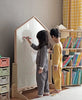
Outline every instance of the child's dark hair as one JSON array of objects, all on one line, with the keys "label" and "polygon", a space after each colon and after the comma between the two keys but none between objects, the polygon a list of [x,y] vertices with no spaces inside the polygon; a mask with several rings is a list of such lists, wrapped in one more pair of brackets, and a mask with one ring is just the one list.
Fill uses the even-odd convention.
[{"label": "child's dark hair", "polygon": [[57,38],[60,37],[60,33],[58,29],[56,27],[54,30],[54,28],[50,30],[50,32],[51,38],[53,36]]},{"label": "child's dark hair", "polygon": [[37,36],[37,38],[39,41],[39,48],[41,48],[45,45],[48,45],[48,32],[46,30],[42,30],[38,32],[36,38]]}]

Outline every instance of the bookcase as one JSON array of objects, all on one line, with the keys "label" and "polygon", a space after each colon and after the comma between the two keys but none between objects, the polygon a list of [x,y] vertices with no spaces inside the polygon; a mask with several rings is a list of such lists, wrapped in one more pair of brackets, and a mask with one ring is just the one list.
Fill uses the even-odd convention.
[{"label": "bookcase", "polygon": [[0,60],[0,100],[10,100],[10,58],[6,57],[1,57]]},{"label": "bookcase", "polygon": [[82,83],[82,31],[80,30],[68,30],[64,29],[66,30],[60,30],[61,34],[61,41],[63,45],[63,60],[62,75],[62,86],[68,86],[81,85]]}]

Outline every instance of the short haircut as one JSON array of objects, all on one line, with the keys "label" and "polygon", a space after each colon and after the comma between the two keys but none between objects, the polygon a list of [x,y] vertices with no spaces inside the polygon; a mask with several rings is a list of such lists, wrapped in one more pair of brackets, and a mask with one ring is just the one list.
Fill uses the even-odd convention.
[{"label": "short haircut", "polygon": [[51,38],[53,36],[57,38],[60,37],[60,33],[58,29],[56,28],[52,28],[50,31]]}]

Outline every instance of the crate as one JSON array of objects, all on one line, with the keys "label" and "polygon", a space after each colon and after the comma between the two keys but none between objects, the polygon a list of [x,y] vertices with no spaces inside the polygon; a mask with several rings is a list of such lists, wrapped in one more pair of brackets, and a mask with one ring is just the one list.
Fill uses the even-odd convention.
[{"label": "crate", "polygon": [[10,98],[9,93],[2,93],[4,94],[0,94],[0,100],[10,100]]},{"label": "crate", "polygon": [[10,69],[9,71],[9,67],[0,67],[0,76],[2,76],[9,75]]},{"label": "crate", "polygon": [[0,88],[0,93],[4,93],[9,92],[9,84],[5,84],[7,85],[1,85]]},{"label": "crate", "polygon": [[0,58],[0,67],[2,67],[9,66],[9,62],[10,62],[9,58]]},{"label": "crate", "polygon": [[1,76],[0,79],[0,85],[7,84],[9,83],[9,76]]}]

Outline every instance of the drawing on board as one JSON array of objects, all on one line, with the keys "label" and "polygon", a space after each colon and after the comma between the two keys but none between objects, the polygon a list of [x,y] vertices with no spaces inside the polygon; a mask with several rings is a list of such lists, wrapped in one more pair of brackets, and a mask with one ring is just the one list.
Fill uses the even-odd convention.
[{"label": "drawing on board", "polygon": [[18,80],[17,85],[18,90],[22,89],[26,87],[30,87],[29,88],[34,86],[34,87],[38,86],[36,84],[36,55],[37,51],[33,50],[25,39],[23,39],[24,36],[28,36],[31,37],[31,41],[36,44],[38,45],[38,41],[36,37],[36,34],[41,30],[49,30],[35,17],[33,17],[30,19],[24,24],[18,28],[16,29],[15,38],[15,62],[17,65],[17,82]]}]

